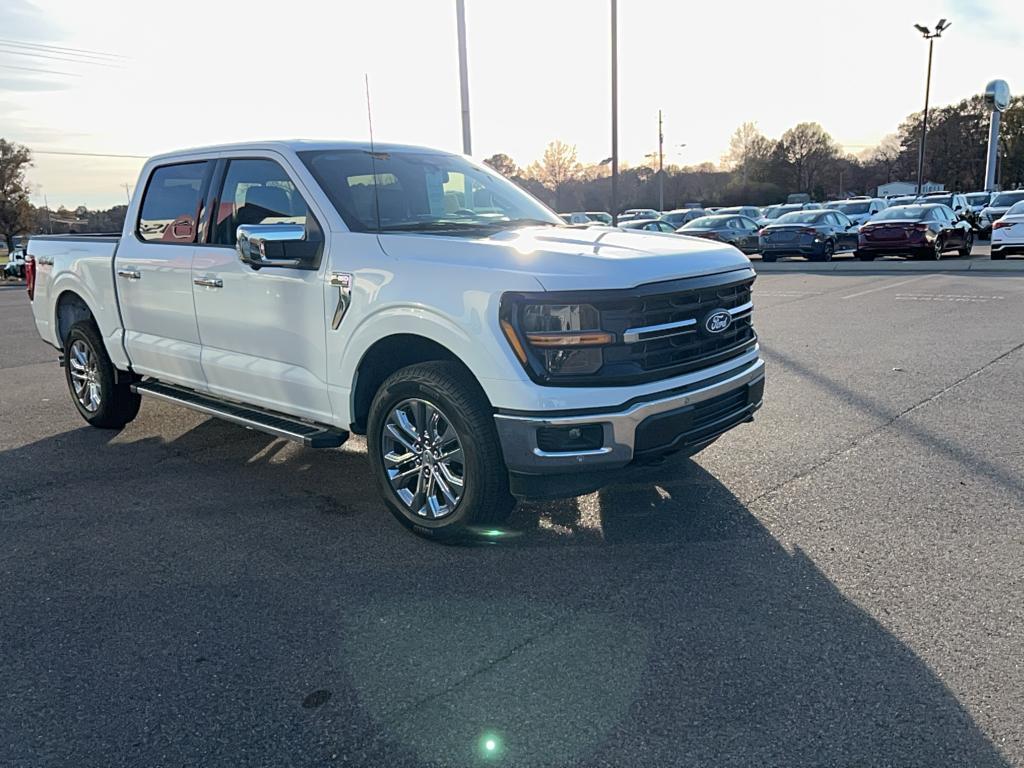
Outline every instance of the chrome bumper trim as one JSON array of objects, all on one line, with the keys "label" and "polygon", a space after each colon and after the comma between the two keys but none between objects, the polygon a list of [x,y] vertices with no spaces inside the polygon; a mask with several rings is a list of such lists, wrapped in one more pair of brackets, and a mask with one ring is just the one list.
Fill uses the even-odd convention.
[{"label": "chrome bumper trim", "polygon": [[[579,468],[612,468],[626,465],[633,460],[636,428],[647,418],[716,397],[742,386],[755,383],[764,376],[765,362],[758,358],[724,380],[680,394],[656,400],[639,403],[621,411],[552,417],[496,414],[495,419],[506,463],[510,471],[532,474],[561,473]],[[536,430],[541,427],[562,427],[600,423],[604,431],[604,444],[601,449],[573,452],[546,452],[537,449]]]}]

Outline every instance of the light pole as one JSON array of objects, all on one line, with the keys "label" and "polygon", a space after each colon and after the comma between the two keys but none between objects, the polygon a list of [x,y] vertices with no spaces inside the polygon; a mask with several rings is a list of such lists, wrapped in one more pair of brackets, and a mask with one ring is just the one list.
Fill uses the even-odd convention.
[{"label": "light pole", "polygon": [[922,123],[917,176],[917,195],[922,194],[923,176],[923,164],[924,164],[930,90],[930,82],[934,39],[940,37],[943,31],[951,25],[946,19],[940,19],[933,33],[929,28],[915,23],[914,27],[929,41],[929,48],[925,103]]},{"label": "light pole", "polygon": [[612,146],[611,163],[612,167],[611,196],[611,212],[613,226],[617,225],[617,215],[618,149],[618,121],[617,117],[618,107],[617,64],[617,0],[611,0],[611,107],[612,111],[611,120],[611,134]]},{"label": "light pole", "polygon": [[471,155],[471,142],[467,52],[466,47],[466,33],[464,0],[456,0],[458,50],[460,81],[461,110],[463,142],[463,154]]}]

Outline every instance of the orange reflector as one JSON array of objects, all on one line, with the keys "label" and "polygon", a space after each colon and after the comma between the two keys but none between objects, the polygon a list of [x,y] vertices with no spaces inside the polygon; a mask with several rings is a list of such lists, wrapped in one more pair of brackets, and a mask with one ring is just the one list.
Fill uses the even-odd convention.
[{"label": "orange reflector", "polygon": [[607,345],[613,343],[615,337],[611,333],[600,331],[565,333],[533,333],[527,334],[527,339],[532,346],[543,348],[550,348]]},{"label": "orange reflector", "polygon": [[501,320],[500,324],[503,331],[514,352],[521,363],[527,364],[527,355],[513,327],[505,320]]}]

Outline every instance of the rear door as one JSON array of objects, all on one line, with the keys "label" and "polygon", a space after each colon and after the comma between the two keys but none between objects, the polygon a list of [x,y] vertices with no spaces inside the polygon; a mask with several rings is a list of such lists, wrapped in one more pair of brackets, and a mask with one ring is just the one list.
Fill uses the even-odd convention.
[{"label": "rear door", "polygon": [[191,270],[204,195],[212,174],[213,163],[209,161],[166,164],[154,168],[146,182],[137,218],[131,233],[121,238],[115,257],[115,279],[123,324],[125,347],[135,372],[198,389],[205,388],[200,356],[200,342],[192,297]]},{"label": "rear door", "polygon": [[[293,179],[283,159],[272,153],[253,153],[243,157],[230,157],[219,164],[211,199],[211,221],[204,242],[198,245],[192,271],[192,288],[202,346],[202,367],[211,393],[326,423],[332,418],[327,385],[325,278],[324,238],[316,214],[309,207],[301,186]],[[307,239],[322,243],[316,268],[253,267],[241,260],[236,249],[236,229],[242,224],[302,223],[306,226]]]}]

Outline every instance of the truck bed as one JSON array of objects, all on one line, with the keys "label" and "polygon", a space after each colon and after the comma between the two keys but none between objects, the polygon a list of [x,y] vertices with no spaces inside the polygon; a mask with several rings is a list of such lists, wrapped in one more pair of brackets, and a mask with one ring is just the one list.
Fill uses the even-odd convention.
[{"label": "truck bed", "polygon": [[[114,280],[114,258],[121,234],[99,233],[85,233],[64,235],[41,235],[30,237],[27,246],[27,256],[35,260],[36,269],[35,288],[32,308],[37,329],[44,340],[58,348],[62,348],[62,336],[68,328],[58,328],[56,317],[58,305],[64,292],[72,291],[86,301],[91,308],[102,335],[115,343],[107,345],[109,350],[121,349],[120,337],[122,328]],[[70,313],[64,325],[74,319],[74,313]]]}]

